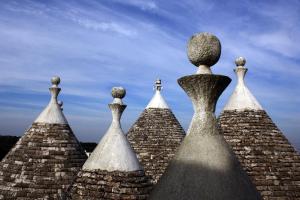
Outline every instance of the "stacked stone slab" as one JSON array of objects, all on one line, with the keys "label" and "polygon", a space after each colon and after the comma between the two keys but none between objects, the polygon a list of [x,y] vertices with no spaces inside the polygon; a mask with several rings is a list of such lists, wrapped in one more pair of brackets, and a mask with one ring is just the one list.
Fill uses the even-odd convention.
[{"label": "stacked stone slab", "polygon": [[231,79],[225,76],[212,74],[210,67],[218,61],[221,51],[221,46],[218,38],[208,33],[202,33],[193,36],[189,41],[188,52],[190,61],[198,67],[197,74],[181,77],[178,82],[192,100],[195,112],[187,134],[171,162],[159,181],[154,188],[150,195],[150,200],[197,200],[201,199],[224,200],[256,200],[261,198],[244,170],[242,168],[238,160],[218,129],[217,122],[214,112],[218,98],[231,81]]},{"label": "stacked stone slab", "polygon": [[237,86],[224,109],[219,118],[219,123],[226,141],[230,144],[242,165],[256,186],[257,189],[265,200],[277,199],[284,200],[300,199],[300,155],[292,146],[283,134],[274,123],[245,85],[244,78],[247,70],[244,66],[246,61],[241,57],[236,60],[237,67],[235,71],[238,77]]},{"label": "stacked stone slab", "polygon": [[72,131],[57,102],[57,96],[60,90],[58,87],[60,80],[58,76],[51,79],[53,85],[50,89],[52,96],[49,104],[26,132],[24,136],[21,138],[0,163],[0,199],[10,200],[11,199],[58,199],[62,198],[64,193],[82,166],[86,158],[84,151],[80,145]]},{"label": "stacked stone slab", "polygon": [[161,84],[161,80],[158,79],[155,84],[155,94],[141,115],[128,132],[127,137],[138,156],[139,160],[144,167],[146,174],[150,176],[153,183],[156,183],[164,172],[170,161],[173,157],[177,149],[181,143],[185,135],[185,133],[183,129],[173,113],[165,101],[160,92],[162,88]]},{"label": "stacked stone slab", "polygon": [[134,199],[142,200],[147,199],[149,192],[152,188],[152,185],[149,178],[145,174],[143,169],[139,163],[135,153],[129,143],[121,128],[120,119],[123,112],[126,107],[127,106],[123,104],[122,99],[125,95],[125,89],[117,87],[112,89],[113,102],[109,106],[112,112],[113,120],[108,130],[85,163],[82,169],[78,174],[73,184],[69,189],[68,194],[68,199],[81,200],[107,199],[114,200],[121,199],[136,200]]}]

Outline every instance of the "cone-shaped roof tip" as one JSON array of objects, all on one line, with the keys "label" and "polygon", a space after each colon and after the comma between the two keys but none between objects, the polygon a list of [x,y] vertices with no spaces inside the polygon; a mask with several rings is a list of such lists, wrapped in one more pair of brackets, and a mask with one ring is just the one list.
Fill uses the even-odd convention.
[{"label": "cone-shaped roof tip", "polygon": [[141,165],[140,165],[136,155],[129,143],[121,128],[120,119],[122,114],[126,107],[123,103],[121,99],[125,97],[126,93],[125,89],[121,87],[114,87],[111,93],[114,100],[109,106],[111,110],[113,119],[109,128],[91,155],[87,160],[83,166],[83,170],[95,170],[97,169],[111,171],[121,171],[126,172],[140,170],[142,169]]},{"label": "cone-shaped roof tip", "polygon": [[51,98],[49,103],[47,106],[38,117],[35,121],[36,122],[42,123],[57,124],[68,124],[68,123],[62,111],[61,107],[58,102],[57,97],[61,89],[58,86],[60,82],[60,77],[56,76],[55,76],[51,78],[51,81],[52,85],[49,89],[51,94]]},{"label": "cone-shaped roof tip", "polygon": [[161,92],[162,88],[163,88],[161,83],[161,79],[158,78],[155,82],[154,88],[155,92],[154,96],[152,98],[146,108],[146,109],[149,108],[162,108],[169,109],[169,108],[166,102],[161,94]]},{"label": "cone-shaped roof tip", "polygon": [[198,33],[192,36],[189,41],[188,44],[188,57],[191,63],[197,67],[198,67],[196,74],[212,74],[210,67],[217,63],[220,57],[221,53],[221,44],[219,39],[214,35],[210,33],[202,32],[204,33]]},{"label": "cone-shaped roof tip", "polygon": [[245,67],[246,59],[243,57],[238,57],[235,61],[236,66],[238,66],[234,70],[237,76],[237,84],[235,89],[228,102],[224,108],[224,110],[241,110],[239,111],[246,110],[263,110],[262,106],[259,103],[250,91],[245,84],[244,79],[245,76],[248,69]]}]

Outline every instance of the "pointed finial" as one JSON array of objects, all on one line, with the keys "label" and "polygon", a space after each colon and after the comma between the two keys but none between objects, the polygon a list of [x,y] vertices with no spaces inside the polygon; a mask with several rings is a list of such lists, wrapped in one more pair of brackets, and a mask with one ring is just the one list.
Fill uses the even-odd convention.
[{"label": "pointed finial", "polygon": [[238,57],[237,59],[236,57],[235,63],[237,67],[240,66],[244,67],[246,62],[246,59],[243,57]]},{"label": "pointed finial", "polygon": [[111,93],[113,98],[114,98],[112,103],[116,103],[122,105],[123,105],[122,98],[124,98],[126,94],[126,90],[122,87],[113,87]]},{"label": "pointed finial", "polygon": [[154,90],[155,89],[157,91],[161,91],[162,88],[161,79],[158,78],[155,82]]},{"label": "pointed finial", "polygon": [[58,101],[58,105],[60,106],[61,110],[63,110],[63,101]]},{"label": "pointed finial", "polygon": [[55,76],[51,78],[52,87],[58,87],[58,86],[60,83],[60,77],[56,76]]},{"label": "pointed finial", "polygon": [[204,32],[205,33],[200,33],[193,35],[190,39],[188,43],[188,57],[191,63],[198,67],[196,74],[212,74],[210,67],[217,63],[220,57],[221,53],[221,44],[218,38],[214,35],[213,34]]}]

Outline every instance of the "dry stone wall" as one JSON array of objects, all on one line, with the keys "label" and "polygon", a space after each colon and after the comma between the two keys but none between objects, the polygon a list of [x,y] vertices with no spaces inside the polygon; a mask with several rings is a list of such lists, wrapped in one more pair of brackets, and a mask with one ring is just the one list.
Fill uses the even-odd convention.
[{"label": "dry stone wall", "polygon": [[34,123],[20,140],[16,144],[1,162],[0,165],[0,199],[10,200],[11,199],[20,199],[24,200],[29,199],[60,199],[82,166],[86,158],[84,151],[77,140],[68,124],[54,124]]},{"label": "dry stone wall", "polygon": [[265,111],[245,110],[247,111],[224,111],[219,118],[219,123],[226,140],[231,146],[233,150],[238,157],[242,165],[256,186],[257,189],[261,194],[264,200],[293,200],[300,199],[300,155],[292,146],[282,133],[272,121]]},{"label": "dry stone wall", "polygon": [[146,175],[150,176],[153,183],[156,183],[164,172],[184,137],[185,133],[183,129],[174,115],[170,109],[154,108],[148,108],[143,111],[139,118],[131,128],[128,133],[127,136],[130,143],[137,154],[139,161],[143,165]]},{"label": "dry stone wall", "polygon": [[149,177],[147,177],[143,171],[123,172],[116,171],[110,172],[102,170],[83,170],[78,173],[76,180],[73,185],[69,188],[68,195],[68,199],[77,200],[140,200],[144,200],[148,198],[148,194],[152,187]]}]

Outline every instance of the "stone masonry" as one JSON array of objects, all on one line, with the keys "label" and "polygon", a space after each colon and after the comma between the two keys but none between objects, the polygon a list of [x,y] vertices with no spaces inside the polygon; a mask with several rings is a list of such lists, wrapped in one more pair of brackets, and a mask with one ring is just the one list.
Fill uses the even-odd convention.
[{"label": "stone masonry", "polygon": [[219,124],[226,140],[231,146],[245,170],[251,178],[257,189],[261,194],[264,200],[293,200],[300,199],[300,155],[292,146],[282,133],[272,121],[265,111],[261,110],[229,111],[225,110],[219,117]]},{"label": "stone masonry", "polygon": [[105,170],[83,170],[78,173],[76,180],[69,191],[68,199],[79,200],[126,200],[144,200],[148,198],[148,194],[152,187],[152,185],[149,178],[145,176],[144,171],[123,172],[117,171],[109,172]]},{"label": "stone masonry", "polygon": [[156,183],[164,172],[168,165],[168,164],[173,157],[176,151],[184,137],[185,133],[183,129],[174,115],[170,109],[154,108],[146,108],[143,112],[133,126],[132,126],[127,135],[128,139],[136,153],[140,162],[143,166],[147,175],[151,177],[153,183]]},{"label": "stone masonry", "polygon": [[29,200],[30,199],[60,199],[73,180],[75,176],[81,168],[86,158],[84,151],[77,140],[68,124],[57,124],[33,123],[31,127],[27,130],[25,134],[16,144],[6,156],[0,164],[0,199],[10,200],[15,199]]}]

